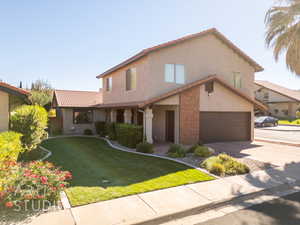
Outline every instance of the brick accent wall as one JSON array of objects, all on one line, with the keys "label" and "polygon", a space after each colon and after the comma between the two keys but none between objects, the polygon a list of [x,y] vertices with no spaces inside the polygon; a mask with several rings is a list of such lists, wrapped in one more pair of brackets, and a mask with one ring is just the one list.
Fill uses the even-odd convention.
[{"label": "brick accent wall", "polygon": [[180,94],[180,143],[183,144],[194,144],[198,143],[199,139],[199,120],[200,112],[199,114],[200,94],[200,87],[198,86],[193,88],[192,88]]}]

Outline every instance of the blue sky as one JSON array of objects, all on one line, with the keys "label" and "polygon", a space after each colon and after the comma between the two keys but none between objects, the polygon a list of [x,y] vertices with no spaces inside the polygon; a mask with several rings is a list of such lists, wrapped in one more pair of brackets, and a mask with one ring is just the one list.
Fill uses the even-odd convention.
[{"label": "blue sky", "polygon": [[256,74],[256,78],[268,80],[295,89],[300,89],[300,79],[286,69],[284,57],[276,64],[273,58],[272,51],[265,48],[264,39],[265,28],[264,23],[264,14],[274,1],[270,0],[254,0],[248,1],[228,0],[224,1],[216,0],[128,0],[124,1],[82,0],[13,0],[0,2],[0,79],[16,85],[22,80],[25,84],[40,78],[47,80],[57,89],[97,90],[100,82],[95,78],[96,75],[145,48],[189,34],[198,32],[208,28],[215,27],[260,64],[264,67],[266,71]]}]

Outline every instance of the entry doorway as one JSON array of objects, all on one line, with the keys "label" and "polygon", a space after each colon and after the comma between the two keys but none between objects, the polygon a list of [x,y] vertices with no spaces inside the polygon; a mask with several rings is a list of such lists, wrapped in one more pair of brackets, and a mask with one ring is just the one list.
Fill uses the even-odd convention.
[{"label": "entry doorway", "polygon": [[166,113],[166,125],[165,127],[166,141],[170,142],[174,142],[175,140],[175,111],[169,110],[167,110]]}]

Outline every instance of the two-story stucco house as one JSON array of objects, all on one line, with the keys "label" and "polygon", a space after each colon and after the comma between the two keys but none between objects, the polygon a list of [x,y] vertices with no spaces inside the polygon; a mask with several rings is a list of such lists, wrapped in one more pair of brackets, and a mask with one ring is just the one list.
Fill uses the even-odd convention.
[{"label": "two-story stucco house", "polygon": [[83,93],[71,91],[56,91],[54,95],[53,106],[59,109],[64,133],[80,132],[89,124],[91,128],[95,119],[117,122],[133,123],[143,125],[146,138],[149,143],[163,141],[187,144],[194,144],[200,142],[238,141],[253,140],[253,131],[254,105],[265,110],[265,106],[254,99],[254,74],[264,69],[215,29],[211,29],[146,49],[96,77],[103,80],[103,88],[98,92],[89,92]]},{"label": "two-story stucco house", "polygon": [[27,98],[30,93],[22,89],[18,88],[15,87],[3,82],[0,82],[0,132],[7,131],[9,128],[9,122],[10,112],[17,106],[24,103],[28,103],[28,98]]},{"label": "two-story stucco house", "polygon": [[296,113],[300,108],[300,91],[290,89],[267,81],[257,80],[255,83],[255,98],[268,106],[268,113],[273,116],[280,118],[289,118],[291,119],[296,117]]}]

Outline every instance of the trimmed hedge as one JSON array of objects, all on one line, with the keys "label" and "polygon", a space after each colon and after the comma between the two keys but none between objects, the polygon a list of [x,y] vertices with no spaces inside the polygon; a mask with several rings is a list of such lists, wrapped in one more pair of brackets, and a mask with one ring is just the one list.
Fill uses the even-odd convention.
[{"label": "trimmed hedge", "polygon": [[114,140],[116,140],[116,134],[115,123],[109,123],[108,121],[105,125],[105,132],[109,138],[109,139]]},{"label": "trimmed hedge", "polygon": [[115,124],[114,127],[115,128],[116,140],[122,145],[131,148],[136,148],[137,144],[142,142],[143,136],[143,130],[142,126],[139,126],[131,124]]},{"label": "trimmed hedge", "polygon": [[107,135],[106,128],[106,122],[104,121],[96,121],[95,124],[96,133],[100,135],[101,136],[105,136]]},{"label": "trimmed hedge", "polygon": [[22,134],[10,131],[6,132],[4,132],[0,133],[0,164],[5,161],[17,161],[19,154],[19,153],[23,152],[23,150],[21,140]]},{"label": "trimmed hedge", "polygon": [[85,135],[93,135],[93,131],[90,129],[85,129],[83,133]]},{"label": "trimmed hedge", "polygon": [[11,130],[15,131],[24,135],[21,138],[22,144],[25,151],[30,151],[34,149],[46,138],[48,134],[46,130],[48,123],[48,114],[46,110],[42,107],[37,105],[22,105],[15,110],[12,114],[10,120],[11,118]]},{"label": "trimmed hedge", "polygon": [[168,156],[174,158],[181,158],[186,156],[186,152],[182,145],[176,144],[171,144],[168,150]]},{"label": "trimmed hedge", "polygon": [[154,152],[153,148],[154,150],[154,145],[146,142],[142,142],[144,143],[140,143],[136,146],[136,150],[137,152],[148,153],[152,153]]}]

